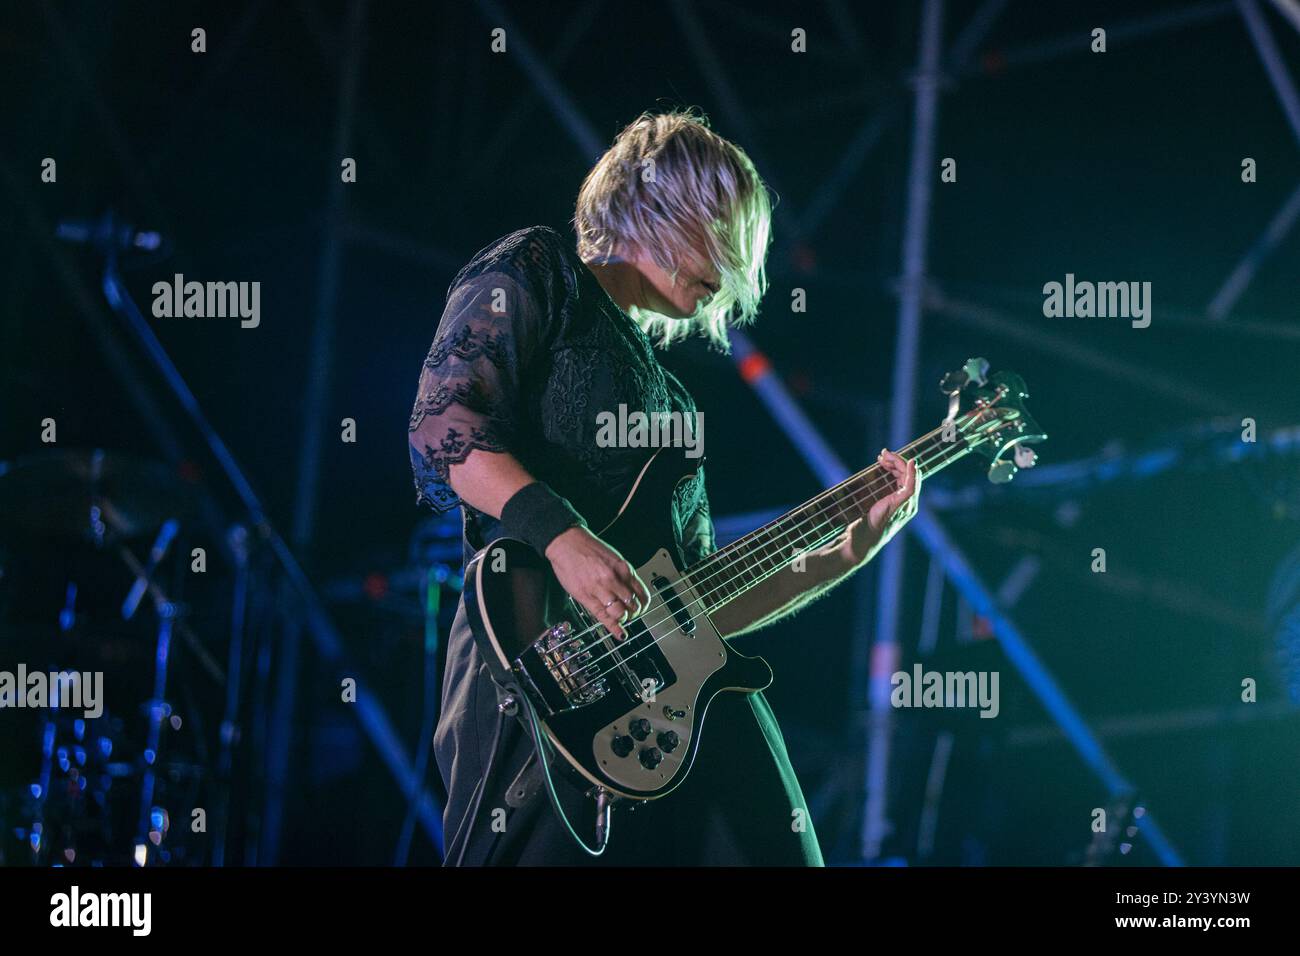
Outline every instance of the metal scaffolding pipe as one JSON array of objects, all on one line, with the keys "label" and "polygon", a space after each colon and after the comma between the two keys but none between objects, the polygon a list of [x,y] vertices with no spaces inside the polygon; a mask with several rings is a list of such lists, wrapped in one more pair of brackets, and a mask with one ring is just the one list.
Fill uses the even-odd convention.
[{"label": "metal scaffolding pipe", "polygon": [[[1255,242],[1228,276],[1207,307],[1207,313],[1212,319],[1223,320],[1244,293],[1257,272],[1290,232],[1300,214],[1300,185],[1296,186],[1266,227],[1264,234]],[[1300,141],[1300,94],[1291,78],[1266,20],[1255,0],[1237,0],[1238,8],[1294,135]]]},{"label": "metal scaffolding pipe", "polygon": [[[269,547],[303,605],[309,631],[324,662],[336,675],[348,670],[342,640],[285,541],[267,519],[262,506],[232,454],[205,417],[197,401],[143,317],[115,283],[106,283],[105,292],[118,298],[118,305],[143,349],[214,456],[238,496],[254,535]],[[184,457],[182,441],[150,390],[145,387],[125,348],[116,340],[69,256],[53,239],[54,232],[6,160],[0,156],[0,180],[24,215],[29,229],[49,257],[71,298],[85,319],[112,372],[119,378],[127,395],[169,461],[175,463]],[[434,843],[442,846],[441,810],[416,778],[399,737],[379,702],[379,696],[358,682],[354,714],[404,793],[419,792],[419,821]],[[210,517],[217,507],[206,490],[200,503],[209,524],[221,525]]]},{"label": "metal scaffolding pipe", "polygon": [[[902,254],[902,283],[894,364],[894,379],[888,440],[893,448],[903,448],[911,439],[920,337],[934,164],[934,145],[938,116],[943,0],[927,0],[922,15],[917,73],[915,77],[915,114]],[[870,657],[869,699],[870,721],[867,737],[864,814],[861,835],[861,856],[868,861],[876,860],[891,829],[887,816],[888,783],[893,715],[890,699],[891,677],[901,656],[898,635],[899,605],[906,554],[906,538],[900,537],[882,554],[877,605],[877,628]]]},{"label": "metal scaffolding pipe", "polygon": [[[1112,798],[1137,789],[1121,772],[1014,623],[1005,613],[928,508],[923,505],[909,526],[930,552],[943,562],[946,574],[974,611],[988,621],[1003,650],[1038,699],[1089,767],[1099,778]],[[1164,866],[1182,866],[1181,857],[1159,828],[1152,814],[1148,812],[1137,823]]]},{"label": "metal scaffolding pipe", "polygon": [[[801,216],[799,223],[800,233],[805,236],[814,233],[838,206],[841,196],[846,192],[863,164],[891,126],[902,117],[904,102],[901,96],[892,99],[863,123],[837,159],[834,170],[825,178]],[[978,46],[982,43],[1006,5],[1007,0],[985,0],[960,33],[948,54],[946,69],[951,76],[961,72]]]},{"label": "metal scaffolding pipe", "polygon": [[[1135,787],[1123,776],[1078,712],[993,595],[958,550],[927,505],[922,505],[917,515],[905,530],[916,535],[933,559],[941,563],[945,574],[972,611],[984,617],[1013,665],[1087,765],[1099,778],[1112,796],[1132,791]],[[743,333],[732,331],[733,355],[741,374],[825,485],[838,483],[851,473],[814,427],[771,368],[770,363]],[[1182,865],[1181,857],[1157,825],[1153,814],[1146,813],[1139,825],[1160,860],[1166,865]],[[899,535],[883,553],[882,557],[896,551],[907,536]]]},{"label": "metal scaffolding pipe", "polygon": [[[337,312],[344,242],[343,231],[345,187],[339,168],[334,168],[327,198],[324,239],[320,250],[314,328],[303,407],[302,435],[291,537],[298,554],[307,555],[313,538],[318,495],[320,466]],[[297,621],[287,617],[278,649],[279,665],[268,733],[262,860],[271,866],[277,862],[284,803],[289,777],[289,753],[292,739],[302,628]],[[349,154],[358,93],[365,0],[353,0],[349,8],[343,69],[340,79],[332,165]]]},{"label": "metal scaffolding pipe", "polygon": [[1073,363],[1129,385],[1211,414],[1230,414],[1239,407],[1239,403],[1175,376],[1168,375],[1143,364],[1119,358],[1107,352],[1074,341],[1015,318],[1013,314],[973,303],[950,298],[933,288],[926,288],[925,303],[928,310],[1051,354],[1054,358]]},{"label": "metal scaffolding pipe", "polygon": [[587,161],[594,161],[605,151],[601,138],[537,52],[517,28],[501,6],[493,0],[478,0],[478,6],[485,19],[493,26],[506,30],[507,49],[513,48],[525,73],[529,76]]}]

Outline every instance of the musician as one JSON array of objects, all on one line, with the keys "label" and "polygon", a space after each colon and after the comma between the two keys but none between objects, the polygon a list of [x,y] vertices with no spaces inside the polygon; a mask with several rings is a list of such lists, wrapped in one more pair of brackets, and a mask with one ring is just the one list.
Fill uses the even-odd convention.
[{"label": "musician", "polygon": [[[573,220],[577,239],[540,225],[511,233],[478,253],[456,276],[422,373],[408,431],[418,501],[440,511],[462,507],[466,559],[499,535],[522,538],[544,555],[565,591],[618,638],[649,600],[646,585],[624,558],[592,531],[613,516],[646,459],[647,450],[596,443],[597,415],[603,411],[677,412],[694,421],[693,396],[656,360],[655,349],[697,333],[725,349],[728,324],[752,321],[766,287],[765,262],[770,232],[770,197],[749,157],[692,112],[644,114],[624,129],[582,183]],[[713,702],[694,768],[671,796],[616,813],[601,863],[629,865],[822,865],[822,856],[775,717],[763,694],[720,694]],[[499,724],[498,693],[474,645],[462,600],[450,634],[435,755],[450,797],[445,814],[448,861],[513,865],[590,863],[536,784],[532,739],[513,719]],[[897,487],[842,537],[721,608],[712,618],[724,638],[784,618],[870,560],[914,513],[920,484],[914,466],[888,452],[881,455]],[[703,469],[680,488],[673,503],[675,532],[689,564],[715,550]],[[568,819],[592,843],[593,804],[564,773],[554,775]],[[531,796],[519,808],[508,805],[504,792],[515,779],[533,780]],[[494,771],[475,820],[465,819],[490,760]]]}]

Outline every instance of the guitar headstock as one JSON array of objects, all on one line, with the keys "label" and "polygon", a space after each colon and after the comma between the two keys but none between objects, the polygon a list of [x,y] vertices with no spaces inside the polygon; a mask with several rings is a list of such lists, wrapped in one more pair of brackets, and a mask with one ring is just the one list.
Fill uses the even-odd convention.
[{"label": "guitar headstock", "polygon": [[1022,378],[1014,372],[1004,371],[987,376],[988,364],[984,359],[974,358],[967,361],[962,369],[946,376],[940,385],[954,403],[949,415],[953,418],[960,393],[965,392],[973,398],[975,404],[966,413],[954,418],[958,434],[967,447],[990,461],[988,476],[993,483],[1009,482],[1020,469],[1034,466],[1037,456],[1031,445],[1047,440],[1047,435],[1028,412],[1024,402],[1029,394]]}]

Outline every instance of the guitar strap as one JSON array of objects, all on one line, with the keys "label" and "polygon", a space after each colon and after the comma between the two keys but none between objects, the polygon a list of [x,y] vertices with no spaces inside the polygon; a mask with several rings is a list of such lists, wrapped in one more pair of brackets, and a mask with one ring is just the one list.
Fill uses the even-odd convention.
[{"label": "guitar strap", "polygon": [[[502,665],[490,643],[473,630],[473,636],[479,657],[483,662],[496,688],[499,708],[504,713],[514,717],[525,735],[531,739],[531,731],[526,713],[521,703],[524,699],[523,692],[517,682],[517,675]],[[505,792],[506,804],[512,808],[517,808],[537,794],[544,784],[544,779],[539,755],[534,745],[534,750]],[[480,552],[485,555],[500,539],[496,539]]]},{"label": "guitar strap", "polygon": [[540,791],[544,781],[538,756],[535,750],[527,760],[517,776],[506,791],[505,798],[507,805],[516,809],[522,806]]},{"label": "guitar strap", "polygon": [[[497,764],[503,744],[501,731],[506,720],[512,717],[520,723],[523,733],[532,739],[524,709],[519,703],[522,699],[522,693],[516,684],[502,685],[493,674],[498,703],[498,733],[494,736],[492,753],[488,755],[484,774],[477,798],[471,802],[452,842],[462,845],[459,862],[462,862],[480,813],[482,795],[494,786]],[[505,802],[512,810],[517,809],[540,790],[544,782],[539,756],[536,745],[505,792]],[[495,833],[484,854],[474,865],[487,866],[495,853],[500,834]],[[447,849],[447,858],[450,854],[450,845]]]},{"label": "guitar strap", "polygon": [[[517,721],[525,737],[532,740],[526,712],[520,704],[523,692],[514,681],[514,675],[502,669],[496,660],[492,659],[488,666],[488,670],[497,691],[498,705],[502,720],[512,717]],[[514,811],[538,795],[544,785],[544,777],[541,764],[541,757],[535,745],[519,772],[506,788],[504,794],[505,803]],[[492,780],[485,780],[485,785],[491,785]]]},{"label": "guitar strap", "polygon": [[[601,849],[593,851],[576,833],[559,803],[547,763],[542,732],[534,723],[531,704],[519,685],[517,676],[501,662],[487,637],[474,628],[470,629],[478,654],[496,688],[500,720],[515,717],[533,744],[533,752],[505,792],[506,804],[515,809],[544,789],[553,809],[572,837],[588,855],[597,856],[603,854],[605,839],[608,833],[610,800],[603,790],[597,800],[597,839]],[[479,798],[490,787],[500,744],[498,740],[490,757]],[[480,808],[477,802],[469,811],[463,825],[472,831]],[[476,561],[482,561],[501,538],[479,551]],[[496,846],[495,838],[481,866],[490,861]]]}]

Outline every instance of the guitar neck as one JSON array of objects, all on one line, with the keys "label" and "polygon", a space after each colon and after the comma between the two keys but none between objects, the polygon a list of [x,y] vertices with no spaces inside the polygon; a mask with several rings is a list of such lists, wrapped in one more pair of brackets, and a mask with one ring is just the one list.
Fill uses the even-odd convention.
[{"label": "guitar neck", "polygon": [[[684,572],[694,585],[707,613],[714,611],[789,566],[794,559],[826,545],[842,535],[852,522],[866,516],[874,503],[896,490],[893,478],[878,462],[856,473],[808,501],[706,557]],[[915,460],[921,475],[928,477],[971,452],[974,445],[960,433],[945,441],[943,425],[896,452],[903,460]]]}]

